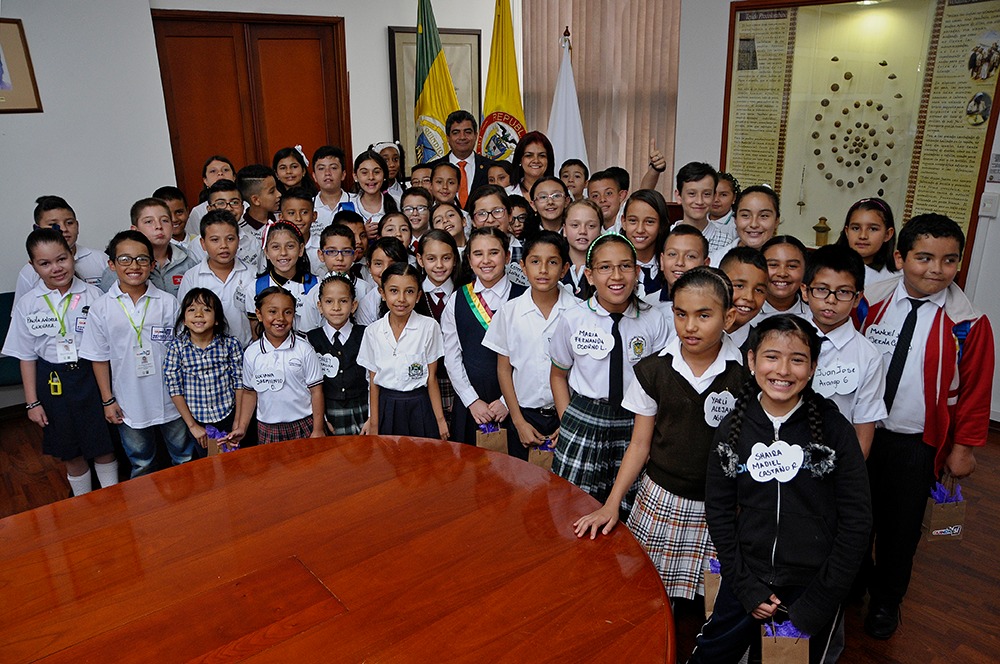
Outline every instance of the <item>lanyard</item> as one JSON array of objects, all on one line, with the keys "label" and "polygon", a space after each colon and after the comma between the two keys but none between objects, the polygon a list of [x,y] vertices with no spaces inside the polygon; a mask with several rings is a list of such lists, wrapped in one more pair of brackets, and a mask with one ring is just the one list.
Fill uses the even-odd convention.
[{"label": "lanyard", "polygon": [[136,334],[139,347],[142,348],[142,330],[151,298],[147,297],[143,311],[143,315],[138,325],[137,326],[120,298],[116,300],[123,310],[128,320],[130,325]]},{"label": "lanyard", "polygon": [[59,333],[60,337],[66,337],[66,330],[65,319],[70,303],[71,297],[71,293],[67,292],[63,299],[64,305],[63,304],[61,315],[52,304],[47,294],[42,297],[51,311],[56,317],[59,324]]}]

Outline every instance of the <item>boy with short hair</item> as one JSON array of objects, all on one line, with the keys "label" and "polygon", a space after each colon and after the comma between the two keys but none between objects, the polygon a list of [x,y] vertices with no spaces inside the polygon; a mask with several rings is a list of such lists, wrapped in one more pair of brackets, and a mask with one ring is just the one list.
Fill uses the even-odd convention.
[{"label": "boy with short hair", "polygon": [[281,219],[290,223],[298,228],[304,240],[305,254],[309,260],[310,272],[316,275],[322,274],[324,270],[323,262],[320,256],[320,232],[314,235],[312,233],[316,216],[313,197],[303,187],[293,187],[285,193],[280,202]]},{"label": "boy with short hair", "polygon": [[[318,271],[314,272],[317,276],[320,283],[327,277],[337,274],[345,276],[350,279],[355,289],[355,300],[360,302],[362,298],[370,292],[373,287],[368,281],[353,274],[353,268],[355,260],[356,242],[355,231],[341,223],[333,223],[322,231],[319,240],[319,247],[317,254],[322,262]],[[306,297],[308,302],[307,306],[318,306],[321,288],[317,287],[310,290]]]},{"label": "boy with short hair", "polygon": [[411,169],[410,187],[421,187],[430,190],[433,178],[433,170],[429,164],[416,164]]},{"label": "boy with short hair", "polygon": [[628,182],[623,188],[620,175],[610,170],[604,170],[593,174],[587,184],[588,198],[598,204],[602,211],[604,233],[620,233],[621,227],[622,207],[628,195]]},{"label": "boy with short hair", "polygon": [[990,416],[994,355],[993,334],[988,318],[975,309],[963,291],[953,283],[961,261],[965,238],[959,225],[944,215],[931,213],[912,218],[900,231],[894,257],[902,276],[871,285],[859,309],[865,311],[862,330],[882,353],[886,371],[885,404],[888,415],[877,426],[868,462],[873,506],[875,561],[867,582],[871,600],[864,628],[871,637],[887,640],[897,630],[899,619],[899,605],[908,587],[925,507],[933,481],[944,472],[961,479],[974,471],[976,464],[973,449],[986,443]]},{"label": "boy with short hair", "polygon": [[817,393],[834,401],[843,415],[854,425],[863,454],[867,458],[877,422],[887,416],[883,400],[885,377],[882,369],[881,354],[853,325],[851,313],[860,300],[864,289],[865,266],[861,256],[848,247],[828,245],[818,249],[809,256],[801,289],[803,299],[808,305],[812,314],[812,322],[819,331],[823,341],[812,384]]},{"label": "boy with short hair", "polygon": [[[150,282],[160,290],[176,296],[184,274],[197,263],[184,247],[171,241],[170,234],[172,230],[170,210],[165,202],[156,198],[145,198],[135,202],[130,208],[131,229],[139,231],[149,240],[153,248],[152,253],[155,262],[151,269]],[[109,266],[102,277],[100,288],[107,293],[118,278],[118,272]]]},{"label": "boy with short hair", "polygon": [[242,197],[234,181],[227,179],[219,179],[208,188],[206,202],[207,210],[227,211],[237,220],[239,244],[237,254],[237,258],[253,271],[260,270],[262,263],[262,244],[250,227],[239,223],[245,209]]},{"label": "boy with short hair", "polygon": [[245,294],[256,277],[255,268],[251,268],[238,258],[238,249],[240,241],[238,223],[235,216],[228,209],[218,209],[211,206],[200,222],[201,237],[200,241],[205,257],[199,264],[191,268],[185,273],[177,296],[181,301],[190,289],[198,287],[207,288],[218,295],[222,303],[230,334],[237,338],[244,347],[252,340],[250,324],[245,312]]},{"label": "boy with short hair", "polygon": [[190,244],[199,236],[185,232],[190,212],[183,192],[177,186],[164,186],[157,189],[152,193],[152,197],[165,201],[170,212],[171,224],[171,239],[188,249]]},{"label": "boy with short hair", "polygon": [[334,215],[333,224],[347,226],[355,235],[355,256],[350,271],[355,280],[364,280],[371,288],[375,286],[368,269],[366,256],[368,245],[368,239],[366,231],[364,218],[357,212],[350,210],[343,210]]},{"label": "boy with short hair", "polygon": [[663,276],[664,285],[661,289],[650,292],[642,296],[643,301],[661,310],[668,324],[671,337],[674,332],[673,326],[672,291],[674,283],[685,272],[695,267],[707,264],[707,243],[698,230],[688,226],[678,226],[668,233],[658,257],[660,272]]},{"label": "boy with short hair", "polygon": [[430,192],[422,187],[411,186],[402,193],[400,200],[400,209],[410,222],[412,234],[411,246],[409,248],[411,252],[415,252],[417,244],[430,227],[430,208],[433,202],[433,197]]},{"label": "boy with short hair", "polygon": [[131,477],[152,472],[155,455],[154,427],[159,428],[173,462],[177,465],[191,460],[195,443],[172,401],[162,377],[162,366],[179,312],[177,298],[156,287],[150,278],[155,262],[155,247],[145,235],[133,229],[117,233],[108,246],[109,266],[116,276],[108,291],[91,306],[79,353],[80,357],[92,361],[107,421],[118,425],[123,446],[132,466]]},{"label": "boy with short hair", "polygon": [[589,170],[582,160],[573,158],[565,161],[559,169],[559,177],[566,185],[574,201],[575,200],[583,197],[588,185],[589,174]]},{"label": "boy with short hair", "polygon": [[719,266],[732,282],[734,292],[733,305],[736,310],[735,322],[725,330],[732,341],[741,348],[744,358],[744,367],[748,346],[749,333],[754,329],[750,322],[760,313],[766,299],[768,279],[767,262],[759,250],[749,247],[735,247],[725,254]]},{"label": "boy with short hair", "polygon": [[[252,164],[240,169],[236,176],[236,184],[243,200],[249,205],[239,221],[241,237],[245,236],[259,248],[263,247],[263,233],[269,222],[275,221],[275,214],[279,209],[281,194],[277,189],[275,172],[270,168],[259,164]],[[263,264],[263,251],[259,249],[256,264],[259,266]]]},{"label": "boy with short hair", "polygon": [[319,189],[314,202],[316,216],[312,233],[318,237],[322,230],[333,222],[334,215],[341,210],[354,210],[354,204],[350,199],[350,194],[343,190],[342,184],[346,174],[346,156],[341,148],[327,145],[319,147],[313,154],[312,166],[314,179]]},{"label": "boy with short hair", "polygon": [[678,171],[676,179],[675,201],[681,205],[683,212],[683,219],[676,224],[687,224],[699,229],[709,242],[710,251],[716,251],[730,244],[736,239],[735,226],[723,226],[709,220],[708,215],[715,196],[715,189],[718,183],[718,173],[711,165],[701,162],[689,162]]}]

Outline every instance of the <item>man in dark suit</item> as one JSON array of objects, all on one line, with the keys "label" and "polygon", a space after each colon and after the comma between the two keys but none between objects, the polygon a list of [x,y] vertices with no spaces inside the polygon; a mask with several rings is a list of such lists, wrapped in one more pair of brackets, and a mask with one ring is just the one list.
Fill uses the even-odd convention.
[{"label": "man in dark suit", "polygon": [[478,187],[488,183],[488,170],[493,162],[479,153],[474,152],[477,140],[478,125],[475,117],[467,111],[459,110],[451,113],[446,120],[446,131],[450,152],[441,158],[429,163],[432,168],[440,163],[452,163],[462,172],[458,195],[460,203],[464,208],[469,194]]}]

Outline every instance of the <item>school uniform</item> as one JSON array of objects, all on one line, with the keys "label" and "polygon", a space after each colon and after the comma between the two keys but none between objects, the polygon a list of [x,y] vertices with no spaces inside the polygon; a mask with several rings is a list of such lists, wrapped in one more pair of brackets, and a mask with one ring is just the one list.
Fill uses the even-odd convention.
[{"label": "school uniform", "polygon": [[881,270],[876,270],[865,264],[865,290],[877,283],[900,277],[901,272],[893,272],[884,266]]},{"label": "school uniform", "polygon": [[197,287],[209,289],[215,293],[221,300],[229,332],[233,336],[245,347],[249,344],[252,338],[250,324],[246,314],[246,298],[256,279],[256,274],[239,259],[235,259],[231,270],[224,281],[212,271],[206,258],[202,262],[188,270],[184,275],[177,293],[178,302],[182,301],[189,291]]},{"label": "school uniform", "polygon": [[310,437],[314,425],[310,389],[323,383],[323,375],[319,360],[312,346],[296,333],[291,333],[277,348],[263,335],[246,349],[244,356],[242,379],[243,389],[254,390],[257,394],[256,414],[258,419],[258,435],[260,444],[265,444]]},{"label": "school uniform", "polygon": [[380,208],[375,212],[368,211],[364,206],[361,199],[363,194],[350,194],[350,201],[354,206],[356,212],[361,215],[364,220],[366,225],[369,224],[377,225],[386,214],[392,210],[387,210],[385,194],[381,194]]},{"label": "school uniform", "polygon": [[310,234],[304,245],[304,252],[310,264],[310,272],[315,275],[319,275],[328,271],[319,253],[320,247],[320,235]]},{"label": "school uniform", "polygon": [[238,244],[237,257],[253,270],[262,270],[265,263],[263,251],[263,237],[268,225],[275,221],[275,217],[269,213],[267,221],[259,227],[255,227],[259,222],[251,216],[248,208],[238,222]]},{"label": "school uniform", "polygon": [[[942,470],[953,445],[984,446],[988,433],[994,364],[993,334],[989,319],[975,309],[962,290],[955,284],[929,298],[911,298],[924,304],[912,305],[901,277],[868,287],[858,311],[865,311],[863,333],[883,355],[883,364],[888,375],[899,334],[912,307],[917,306],[915,327],[891,406],[887,404],[888,414],[877,426],[868,465],[872,491],[876,554],[868,582],[872,607],[895,609],[907,591],[929,489]],[[886,376],[886,399],[892,391],[892,376]]]},{"label": "school uniform", "polygon": [[[573,395],[562,417],[560,434],[554,457],[553,472],[575,484],[602,502],[607,499],[631,436],[634,418],[629,411],[609,401],[610,365],[614,353],[613,320],[610,313],[600,305],[594,297],[564,312],[550,343],[551,364],[568,372],[568,383]],[[622,394],[626,393],[635,377],[633,367],[638,361],[663,349],[667,342],[668,331],[663,315],[655,309],[640,309],[631,303],[620,319],[619,328],[622,345]],[[631,491],[622,502],[621,509],[627,515],[635,495]]]},{"label": "school uniform", "polygon": [[[76,277],[91,285],[98,286],[107,266],[108,258],[104,253],[77,245],[76,250],[74,272]],[[42,281],[30,262],[23,266],[18,275],[16,283],[14,299],[15,303]]]},{"label": "school uniform", "polygon": [[[180,244],[171,241],[169,248],[170,259],[165,263],[157,262],[150,274],[149,283],[158,289],[175,297],[178,291],[184,275],[190,268],[194,267],[197,263]],[[105,263],[105,269],[102,275],[100,287],[106,294],[118,280],[117,274]]]},{"label": "school uniform", "polygon": [[758,325],[763,321],[772,316],[780,314],[793,314],[802,318],[807,321],[812,321],[812,314],[807,304],[797,295],[794,303],[787,310],[779,311],[769,302],[765,300],[760,312],[751,320],[749,324],[754,327]]},{"label": "school uniform", "polygon": [[338,331],[325,320],[320,327],[308,332],[306,336],[318,355],[323,375],[323,388],[326,420],[334,435],[358,435],[369,416],[368,389],[366,370],[357,362],[365,327],[347,322]]},{"label": "school uniform", "polygon": [[370,326],[380,318],[380,307],[383,300],[376,286],[362,297],[358,300],[358,307],[354,315],[354,319],[361,325]]},{"label": "school uniform", "polygon": [[722,246],[715,249],[710,249],[709,256],[709,265],[713,267],[720,267],[722,261],[728,252],[739,245],[739,238],[737,237]]},{"label": "school uniform", "polygon": [[668,340],[675,336],[673,309],[672,299],[670,297],[670,289],[665,284],[661,290],[642,296],[641,300],[652,307],[660,311],[663,316],[667,326],[668,334]]},{"label": "school uniform", "polygon": [[[570,292],[557,287],[558,297],[546,320],[534,301],[530,290],[502,304],[486,331],[482,343],[484,347],[508,358],[512,367],[514,388],[522,415],[541,434],[550,435],[560,427],[549,380],[551,361],[549,354],[549,343],[559,319],[563,312],[577,305],[579,301]],[[520,441],[512,422],[508,428],[508,454],[527,461],[528,449]]]},{"label": "school uniform", "polygon": [[192,259],[197,262],[204,260],[207,256],[207,252],[203,248],[201,244],[201,239],[200,235],[188,235],[185,240],[186,241],[180,243],[181,245]]},{"label": "school uniform", "polygon": [[703,571],[715,554],[705,519],[705,482],[709,453],[716,428],[733,408],[743,384],[742,357],[738,347],[724,336],[718,355],[701,376],[695,376],[682,356],[680,340],[674,337],[658,355],[643,358],[635,367],[636,378],[624,396],[622,407],[636,414],[655,418],[654,430],[646,469],[640,478],[636,502],[627,521],[628,527],[650,557],[659,572],[668,596],[694,599],[696,594],[704,595]]},{"label": "school uniform", "polygon": [[654,256],[649,262],[637,262],[637,266],[640,268],[639,283],[637,286],[637,291],[641,297],[647,296],[652,294],[659,293],[664,289],[668,290],[665,278],[659,266],[658,258]]},{"label": "school uniform", "polygon": [[347,192],[342,190],[341,196],[337,204],[330,206],[325,203],[321,198],[321,193],[317,193],[314,199],[314,207],[316,218],[311,225],[310,235],[318,238],[324,229],[333,223],[333,218],[338,211],[345,210],[357,211],[351,195]]},{"label": "school uniform", "polygon": [[827,334],[819,333],[822,343],[812,384],[814,390],[819,394],[834,401],[843,415],[853,424],[875,423],[887,416],[884,401],[885,374],[882,364],[882,353],[847,321]]},{"label": "school uniform", "polygon": [[[209,211],[207,199],[206,200],[191,208],[186,226],[186,231],[191,234],[196,235],[200,235],[200,224],[201,220]],[[242,215],[249,206],[245,200],[243,203],[243,211],[239,213]],[[226,211],[231,211],[228,207]]]},{"label": "school uniform", "polygon": [[80,349],[80,357],[96,362],[109,362],[112,376],[112,391],[123,414],[123,423],[119,425],[122,442],[132,466],[132,477],[151,472],[155,455],[154,425],[159,427],[173,461],[176,465],[191,460],[194,443],[168,393],[162,375],[162,366],[179,312],[179,306],[175,297],[148,282],[146,292],[134,303],[115,281],[107,293],[91,306]]},{"label": "school uniform", "polygon": [[[423,297],[432,316],[440,324],[446,303],[455,291],[454,283],[449,279],[439,286],[434,285],[429,278],[425,277],[422,284]],[[447,419],[451,421],[455,396],[455,392],[443,362],[438,364],[437,377],[444,412]]]},{"label": "school uniform", "polygon": [[296,302],[294,322],[294,329],[303,333],[319,326],[322,320],[314,299],[310,302],[309,293],[313,290],[318,288],[318,279],[311,273],[304,274],[302,282],[288,280],[283,283],[276,282],[271,272],[257,276],[254,281],[244,286],[244,314],[256,316],[256,308],[255,299],[258,294],[267,288],[273,286],[279,286],[291,294]]},{"label": "school uniform", "polygon": [[444,355],[443,337],[440,328],[432,318],[412,312],[397,340],[390,326],[390,314],[383,316],[365,330],[357,359],[358,364],[374,374],[373,381],[379,388],[379,402],[378,433],[384,435],[415,436],[430,438],[440,438],[440,431],[427,388],[430,367]]},{"label": "school uniform", "polygon": [[[735,225],[726,225],[710,220],[706,219],[706,227],[701,231],[708,243],[710,254],[714,251],[719,251],[728,247],[738,240]],[[676,222],[671,226],[671,230],[681,224],[686,223],[682,220]]]},{"label": "school uniform", "polygon": [[584,273],[586,266],[570,264],[566,274],[560,282],[569,287],[573,295],[580,299],[586,299],[585,293],[589,292],[590,284]]},{"label": "school uniform", "polygon": [[483,346],[482,341],[495,313],[503,303],[525,292],[525,288],[511,283],[505,276],[488,289],[479,279],[458,289],[448,301],[442,314],[441,324],[445,347],[445,366],[462,407],[454,407],[451,433],[454,440],[474,445],[476,441],[477,424],[468,409],[478,398],[488,404],[502,397],[496,370],[497,362],[496,352]]},{"label": "school uniform", "polygon": [[49,423],[43,430],[43,453],[65,460],[83,457],[89,459],[112,453],[114,448],[103,415],[99,390],[89,361],[78,356],[90,309],[104,294],[97,288],[76,277],[65,295],[56,290],[49,290],[41,281],[14,304],[9,331],[2,349],[4,355],[24,361],[35,361],[36,391]]},{"label": "school uniform", "polygon": [[392,197],[398,207],[400,206],[401,198],[405,188],[397,181],[393,181],[391,185],[384,192]]},{"label": "school uniform", "polygon": [[717,219],[709,219],[709,221],[723,227],[728,226],[732,226],[734,223],[734,217],[735,215],[734,210],[731,209],[726,215]]}]

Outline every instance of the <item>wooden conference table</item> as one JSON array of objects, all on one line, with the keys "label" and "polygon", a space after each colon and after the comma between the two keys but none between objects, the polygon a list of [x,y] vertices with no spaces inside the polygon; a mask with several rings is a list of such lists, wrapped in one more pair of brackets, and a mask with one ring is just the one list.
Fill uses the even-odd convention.
[{"label": "wooden conference table", "polygon": [[547,471],[512,458],[463,445],[408,438],[359,436],[297,441],[243,450],[198,461],[0,520],[0,662],[106,661],[399,662],[673,661],[672,617],[658,573],[624,526],[595,541],[576,539],[571,521],[598,506],[591,497]]}]

